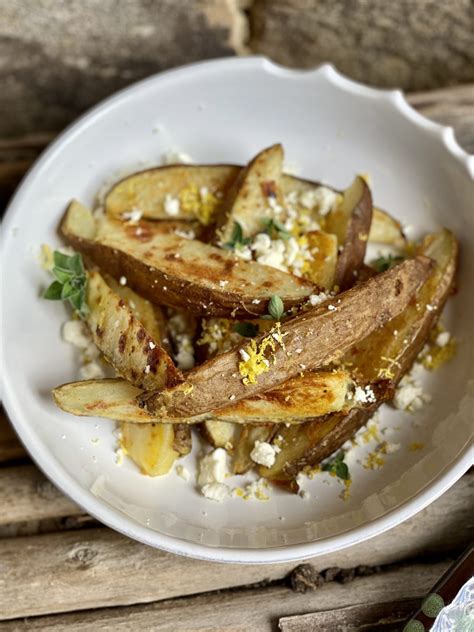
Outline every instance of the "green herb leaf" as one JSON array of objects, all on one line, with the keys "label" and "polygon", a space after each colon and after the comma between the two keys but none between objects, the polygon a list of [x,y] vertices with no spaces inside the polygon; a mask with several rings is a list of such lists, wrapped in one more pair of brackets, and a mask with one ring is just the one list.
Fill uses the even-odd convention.
[{"label": "green herb leaf", "polygon": [[398,255],[394,256],[390,254],[387,256],[381,256],[373,261],[369,264],[379,273],[384,272],[391,268],[397,264],[404,260],[404,257]]},{"label": "green herb leaf", "polygon": [[329,472],[333,474],[339,478],[345,481],[350,480],[351,476],[347,465],[344,461],[345,457],[345,453],[341,451],[335,456],[325,462],[321,466],[321,470]]},{"label": "green herb leaf", "polygon": [[52,272],[56,279],[47,289],[42,296],[49,300],[67,300],[72,306],[81,316],[85,316],[88,312],[85,290],[87,279],[82,259],[81,254],[75,254],[71,256],[55,251],[53,255],[54,266]]},{"label": "green herb leaf", "polygon": [[250,243],[251,239],[249,238],[244,238],[242,226],[236,220],[234,223],[233,230],[231,236],[231,240],[223,245],[224,248],[230,250],[234,249],[237,247],[241,247],[246,245]]},{"label": "green herb leaf", "polygon": [[43,292],[43,298],[49,300],[61,300],[62,285],[59,281],[55,281]]},{"label": "green herb leaf", "polygon": [[277,295],[273,295],[269,302],[268,309],[268,313],[275,321],[280,321],[284,313],[284,305],[282,299]]},{"label": "green herb leaf", "polygon": [[244,337],[254,338],[259,332],[259,328],[258,324],[247,322],[240,322],[234,325],[234,331]]},{"label": "green herb leaf", "polygon": [[276,220],[272,218],[266,218],[261,221],[264,227],[264,231],[272,238],[279,238],[285,240],[291,239],[291,234],[281,223]]}]

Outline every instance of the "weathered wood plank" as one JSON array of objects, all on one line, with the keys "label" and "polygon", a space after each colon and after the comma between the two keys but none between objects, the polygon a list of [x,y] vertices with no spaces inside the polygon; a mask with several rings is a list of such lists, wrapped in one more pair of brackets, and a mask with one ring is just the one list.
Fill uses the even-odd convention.
[{"label": "weathered wood plank", "polygon": [[59,130],[86,109],[124,86],[161,70],[200,60],[231,55],[245,51],[243,43],[246,38],[246,22],[235,0],[162,0],[155,2],[136,0],[118,3],[114,0],[21,0],[21,2],[3,2],[0,26],[0,48],[2,55],[0,82],[4,88],[0,94],[0,136],[11,136],[38,130]]},{"label": "weathered wood plank", "polygon": [[294,67],[310,67],[328,60],[348,76],[363,82],[382,87],[401,87],[406,90],[426,90],[457,83],[468,82],[474,80],[474,49],[472,45],[472,34],[474,27],[474,10],[471,0],[452,0],[448,3],[423,0],[401,0],[389,3],[376,0],[254,0],[250,15],[250,46],[253,51],[266,55],[282,64]]},{"label": "weathered wood plank", "polygon": [[5,525],[10,523],[78,515],[85,512],[61,492],[33,465],[22,465],[0,469],[0,506],[2,510],[0,514],[0,525]]},{"label": "weathered wood plank", "polygon": [[336,630],[347,632],[360,632],[399,631],[407,620],[419,608],[419,599],[410,598],[392,602],[361,604],[332,610],[280,618],[279,623],[279,629],[283,632],[332,632]]},{"label": "weathered wood plank", "polygon": [[0,406],[0,463],[20,458],[26,456],[26,452],[16,435],[9,422],[2,408]]},{"label": "weathered wood plank", "polygon": [[[215,593],[131,607],[98,610],[0,623],[0,632],[40,630],[44,632],[84,632],[90,630],[97,632],[135,630],[142,632],[218,632],[274,632],[277,628],[278,620],[283,617],[317,611],[324,611],[364,604],[395,601],[424,596],[449,566],[449,561],[435,564],[425,565],[418,564],[400,568],[392,568],[371,577],[357,579],[349,585],[343,585],[332,582],[313,592],[303,594],[295,593],[283,586],[273,586]],[[24,601],[27,596],[19,591]]]},{"label": "weathered wood plank", "polygon": [[[244,585],[265,580],[277,580],[283,578],[295,567],[295,563],[259,566],[226,565],[225,569],[219,569],[215,564],[174,556],[142,545],[107,529],[93,529],[80,531],[0,540],[0,617],[11,618],[72,610],[141,603]],[[371,566],[402,561],[425,554],[444,554],[459,551],[469,543],[474,527],[474,498],[472,491],[474,476],[465,476],[453,488],[418,515],[392,530],[373,539],[342,551],[311,559],[312,566],[319,571],[331,567],[352,568],[362,564]],[[23,595],[21,600],[15,599],[17,594]]]}]

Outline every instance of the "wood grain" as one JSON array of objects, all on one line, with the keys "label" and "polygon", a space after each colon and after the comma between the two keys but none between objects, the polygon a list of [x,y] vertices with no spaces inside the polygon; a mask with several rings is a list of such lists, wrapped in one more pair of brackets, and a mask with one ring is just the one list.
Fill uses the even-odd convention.
[{"label": "wood grain", "polygon": [[419,599],[410,598],[391,602],[360,604],[326,611],[281,618],[278,623],[281,632],[330,632],[340,631],[349,632],[371,631],[376,632],[380,631],[385,632],[401,630],[403,625],[419,607]]},{"label": "wood grain", "polygon": [[21,444],[9,422],[2,408],[0,406],[0,463],[13,460],[26,456],[26,452],[22,444]]},{"label": "wood grain", "polygon": [[23,465],[0,469],[0,506],[2,510],[0,514],[0,525],[26,521],[77,515],[85,512],[61,492],[33,465]]},{"label": "wood grain", "polygon": [[378,0],[264,0],[254,0],[250,14],[251,50],[266,55],[284,65],[307,68],[328,61],[349,77],[372,85],[386,87],[400,87],[406,90],[424,90],[474,80],[474,48],[471,43],[474,26],[474,6],[470,0],[451,0],[447,2],[432,0],[401,0],[389,3]]},{"label": "wood grain", "polygon": [[[295,563],[255,566],[226,565],[223,569],[215,564],[175,556],[147,547],[107,529],[89,529],[80,531],[0,540],[0,618],[10,618],[82,609],[141,603],[228,588],[269,580],[281,580],[295,567]],[[317,571],[336,566],[349,569],[362,564],[371,566],[398,562],[423,555],[439,555],[459,551],[469,543],[474,527],[474,476],[468,474],[443,496],[416,516],[390,531],[368,541],[341,551],[314,558],[310,562]],[[22,595],[21,601],[14,598],[18,594]]]},{"label": "wood grain", "polygon": [[[357,605],[393,601],[424,596],[449,566],[449,561],[427,565],[417,564],[406,567],[389,569],[374,576],[358,579],[350,584],[342,585],[332,581],[313,593],[296,594],[284,586],[272,586],[209,594],[133,607],[113,608],[79,613],[0,623],[0,632],[7,632],[29,630],[80,632],[94,630],[94,632],[136,630],[143,632],[215,632],[275,632],[279,618],[316,611],[325,611]],[[217,566],[212,565],[215,575]],[[28,597],[22,594],[24,601]]]}]

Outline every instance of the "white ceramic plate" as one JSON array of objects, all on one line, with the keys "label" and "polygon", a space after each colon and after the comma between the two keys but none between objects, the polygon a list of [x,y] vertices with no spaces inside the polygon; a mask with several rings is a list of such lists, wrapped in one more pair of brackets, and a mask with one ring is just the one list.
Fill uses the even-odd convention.
[{"label": "white ceramic plate", "polygon": [[[310,72],[286,70],[261,58],[219,60],[190,66],[150,78],[114,96],[89,112],[57,139],[25,178],[8,210],[3,229],[3,368],[5,405],[17,431],[35,461],[58,487],[102,522],[135,539],[172,552],[219,561],[263,563],[302,558],[345,547],[375,535],[410,517],[445,491],[469,467],[474,385],[472,318],[474,311],[474,264],[473,161],[458,146],[451,130],[431,123],[409,108],[400,92],[379,91],[348,81],[327,65]],[[413,227],[412,235],[446,225],[460,237],[462,248],[459,290],[444,321],[460,341],[456,359],[426,379],[434,402],[415,415],[384,409],[380,426],[393,428],[389,439],[401,446],[380,471],[366,470],[352,458],[353,489],[349,501],[339,499],[339,483],[322,473],[306,486],[312,496],[307,501],[275,490],[268,502],[231,499],[221,504],[206,500],[174,473],[160,479],[142,477],[131,462],[116,466],[112,422],[75,418],[55,409],[50,394],[52,386],[77,378],[75,351],[61,341],[59,331],[67,313],[61,305],[39,299],[40,291],[49,280],[34,258],[41,243],[57,244],[56,226],[67,203],[73,196],[89,204],[103,181],[125,170],[142,169],[144,163],[158,163],[163,153],[175,147],[190,154],[196,162],[245,162],[259,150],[279,140],[284,144],[288,163],[302,175],[344,188],[358,172],[370,172],[376,202]],[[424,449],[411,453],[407,446],[414,441],[424,443]],[[194,455],[185,459],[192,470]]]}]

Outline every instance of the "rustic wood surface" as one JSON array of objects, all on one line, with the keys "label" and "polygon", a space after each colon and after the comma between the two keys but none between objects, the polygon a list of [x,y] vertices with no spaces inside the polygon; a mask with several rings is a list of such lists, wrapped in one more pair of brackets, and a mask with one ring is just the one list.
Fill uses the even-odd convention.
[{"label": "rustic wood surface", "polygon": [[[449,561],[430,564],[413,564],[407,567],[391,568],[371,576],[358,578],[348,585],[330,582],[313,592],[295,593],[282,584],[213,593],[128,608],[108,608],[87,612],[0,623],[0,632],[31,630],[81,632],[91,630],[96,632],[108,630],[133,630],[161,632],[215,632],[268,632],[277,630],[278,620],[289,615],[305,614],[312,611],[329,611],[357,605],[399,601],[408,598],[422,598],[449,566]],[[339,628],[331,628],[336,632]]]},{"label": "rustic wood surface", "polygon": [[[276,630],[281,618],[281,630],[399,630],[400,621],[418,605],[420,600],[472,538],[474,530],[474,473],[465,474],[447,493],[415,517],[387,533],[349,549],[306,561],[306,565],[293,563],[270,566],[223,566],[178,557],[145,547],[99,525],[53,487],[31,463],[0,410],[0,620],[0,630],[195,630]],[[455,128],[460,144],[474,151],[474,86],[461,87],[409,95],[410,102],[423,113]],[[3,204],[25,171],[54,135],[37,134],[0,141],[0,195]]]},{"label": "rustic wood surface", "polygon": [[401,87],[406,90],[424,90],[474,80],[474,48],[471,43],[474,30],[474,6],[471,0],[451,0],[447,2],[432,0],[399,0],[395,2],[384,2],[379,0],[270,0],[256,0],[252,5],[250,13],[250,49],[265,55],[284,65],[307,68],[329,60],[343,73],[362,82],[385,87]]}]

